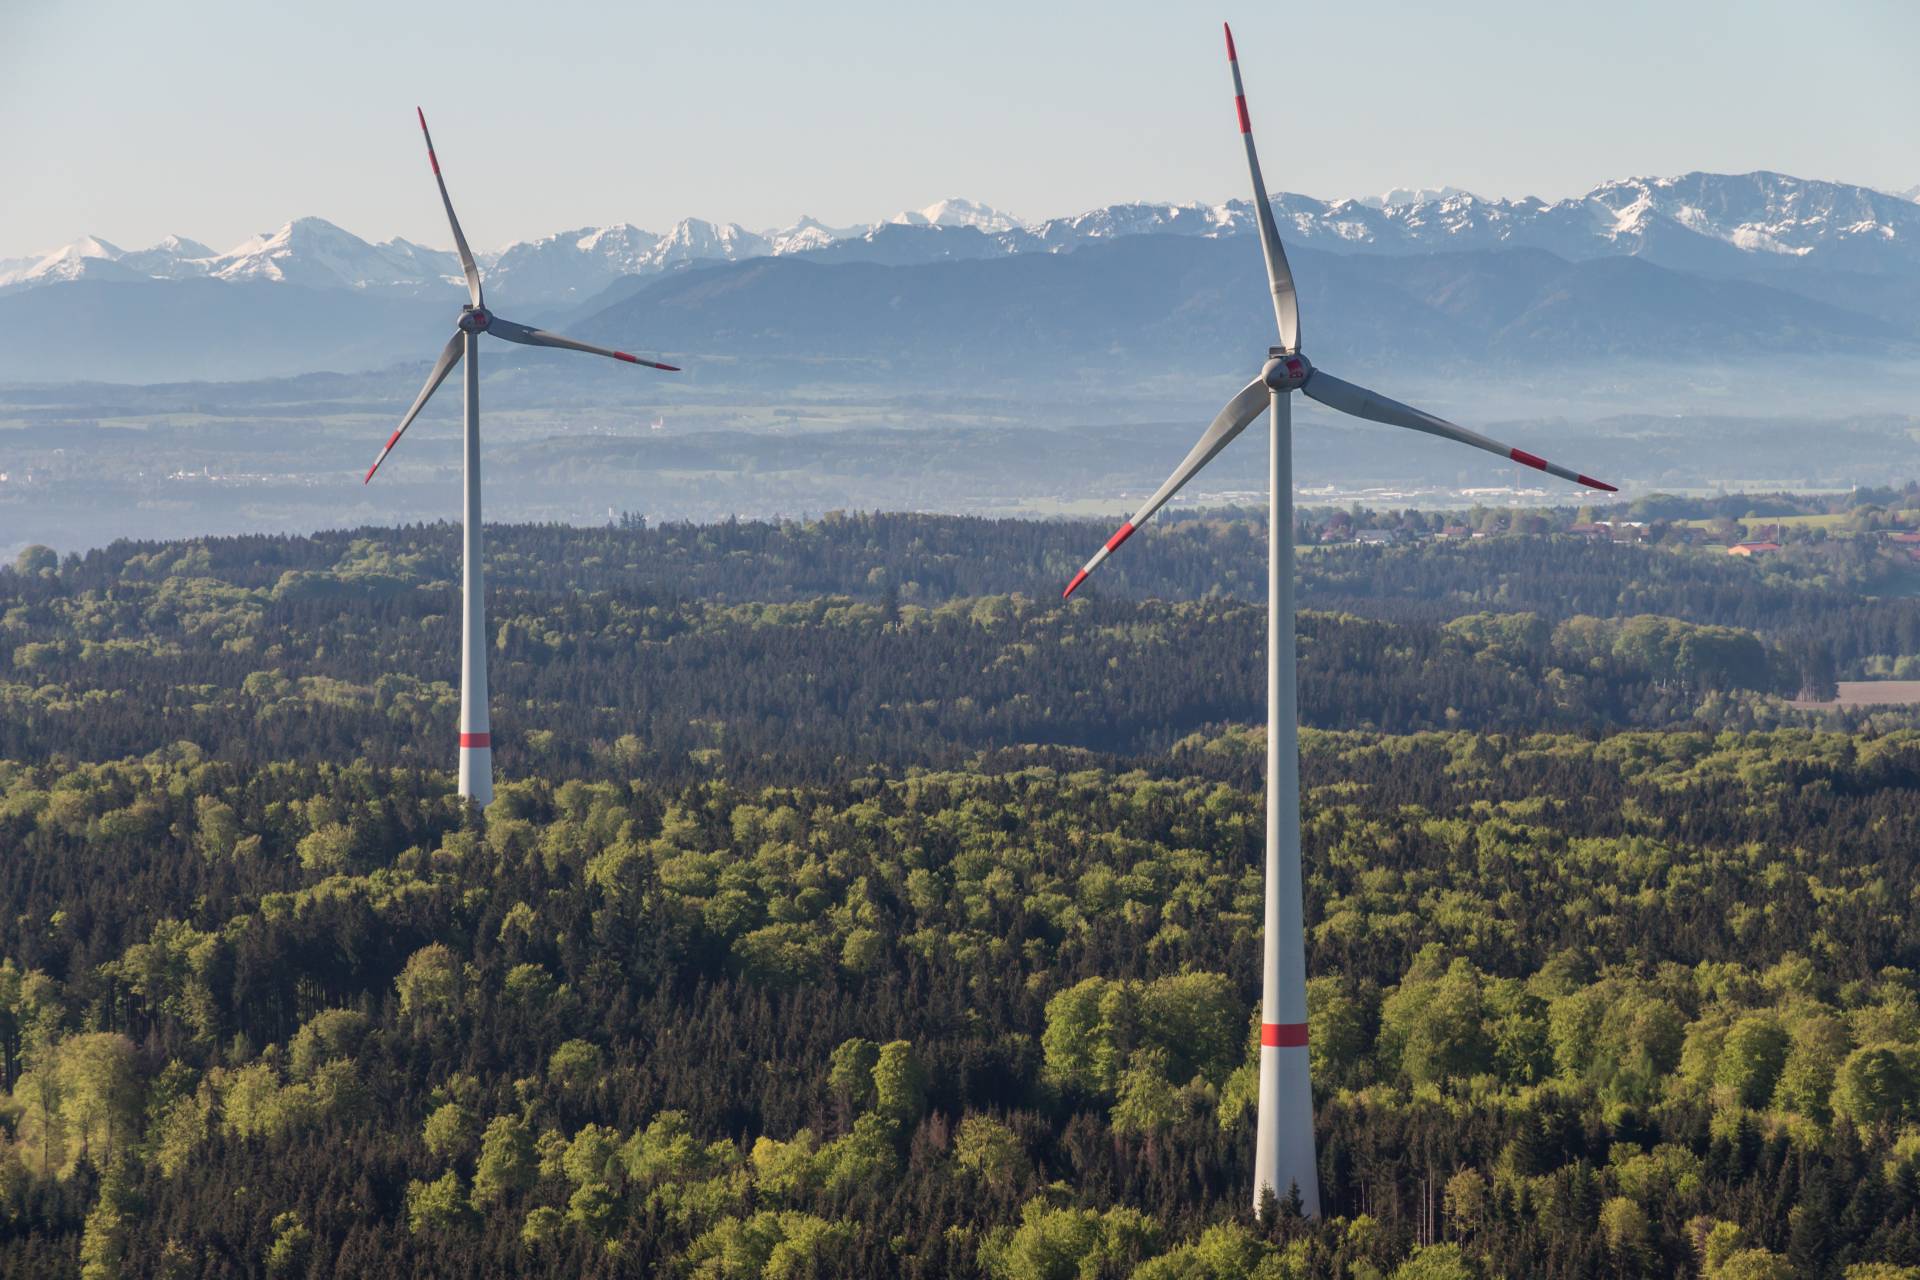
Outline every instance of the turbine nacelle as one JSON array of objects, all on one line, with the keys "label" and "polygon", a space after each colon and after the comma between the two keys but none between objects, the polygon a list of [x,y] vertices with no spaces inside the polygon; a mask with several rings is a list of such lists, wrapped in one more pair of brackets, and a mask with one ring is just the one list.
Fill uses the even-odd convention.
[{"label": "turbine nacelle", "polygon": [[[497,316],[485,307],[478,266],[472,255],[454,212],[422,112],[417,111],[435,181],[443,202],[469,293],[469,302],[463,305],[456,323],[457,330],[444,347],[418,396],[376,457],[364,479],[368,483],[431,396],[466,353],[472,338],[482,333],[522,345],[570,350],[667,371],[678,371],[675,366],[644,359],[619,350],[586,343]],[[468,417],[469,438],[477,438],[477,416]]]},{"label": "turbine nacelle", "polygon": [[1249,425],[1272,410],[1280,421],[1290,421],[1288,406],[1276,402],[1278,396],[1296,392],[1342,414],[1439,437],[1606,493],[1616,487],[1490,438],[1317,369],[1302,353],[1297,293],[1258,161],[1231,31],[1225,33],[1239,128],[1245,147],[1254,200],[1254,210],[1276,322],[1278,342],[1270,347],[1261,371],[1222,408],[1179,466],[1072,578],[1062,595],[1070,597],[1086,578]]},{"label": "turbine nacelle", "polygon": [[1312,373],[1312,365],[1302,354],[1277,348],[1270,348],[1269,357],[1262,370],[1261,381],[1272,390],[1279,392],[1289,392],[1300,389]]},{"label": "turbine nacelle", "polygon": [[1246,152],[1255,214],[1278,337],[1259,373],[1224,406],[1173,473],[1074,575],[1062,594],[1069,597],[1093,572],[1249,425],[1270,413],[1272,422],[1267,613],[1268,732],[1264,926],[1257,1127],[1253,1184],[1256,1212],[1265,1196],[1295,1190],[1304,1216],[1320,1216],[1310,1073],[1300,852],[1293,541],[1292,402],[1282,397],[1295,391],[1339,413],[1435,436],[1605,492],[1614,487],[1314,368],[1302,354],[1297,293],[1258,160],[1231,30],[1225,34],[1238,124]]}]

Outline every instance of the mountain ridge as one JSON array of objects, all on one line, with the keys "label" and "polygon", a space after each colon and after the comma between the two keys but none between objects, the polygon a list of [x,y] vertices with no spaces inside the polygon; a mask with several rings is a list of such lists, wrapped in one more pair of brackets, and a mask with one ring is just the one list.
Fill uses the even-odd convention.
[{"label": "mountain ridge", "polygon": [[[997,396],[1098,388],[1106,395],[1237,372],[1258,358],[1271,325],[1253,236],[1128,235],[1067,253],[964,257],[899,264],[807,253],[688,264],[686,269],[622,279],[556,322],[575,337],[669,359],[690,369],[659,392],[821,386],[897,389],[971,386]],[[1786,354],[1908,362],[1920,357],[1920,316],[1885,318],[1752,279],[1681,271],[1630,255],[1574,261],[1528,246],[1410,254],[1352,254],[1301,246],[1292,255],[1311,351],[1338,371],[1374,362],[1444,370],[1566,371],[1614,366],[1629,380],[1636,365],[1703,365]],[[384,368],[411,357],[423,360],[445,340],[450,299],[275,282],[200,278],[176,281],[83,279],[63,286],[0,293],[0,380],[212,381]],[[545,379],[560,357],[495,343],[487,353],[488,372]],[[615,385],[620,369],[571,359],[564,369],[568,386]],[[899,227],[875,237],[928,234],[930,229]]]},{"label": "mountain ridge", "polygon": [[[1535,247],[1572,260],[1631,255],[1681,269],[1738,275],[1772,259],[1817,262],[1822,268],[1920,277],[1920,205],[1912,196],[1764,171],[1733,175],[1695,171],[1674,178],[1615,178],[1567,200],[1489,199],[1450,187],[1394,190],[1378,196],[1333,200],[1282,192],[1269,197],[1288,244],[1351,253],[1417,254],[1445,248]],[[906,265],[918,262],[1065,252],[1127,235],[1159,234],[1213,237],[1245,234],[1252,226],[1252,202],[1126,202],[1034,222],[967,199],[951,198],[867,224],[833,227],[806,216],[788,227],[753,231],[737,223],[686,218],[659,234],[630,224],[577,228],[478,255],[499,296],[524,306],[576,305],[625,277],[657,275],[693,263],[805,254]],[[180,236],[132,253],[91,235],[44,254],[0,261],[0,290],[44,287],[81,280],[189,279],[263,280],[317,287],[423,294],[453,288],[461,276],[452,252],[397,239],[372,243],[319,217],[302,217],[219,254]]]}]

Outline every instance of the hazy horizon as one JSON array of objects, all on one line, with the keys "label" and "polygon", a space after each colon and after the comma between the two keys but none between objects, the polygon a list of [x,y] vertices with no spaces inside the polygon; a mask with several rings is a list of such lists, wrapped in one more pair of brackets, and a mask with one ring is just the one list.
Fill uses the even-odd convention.
[{"label": "hazy horizon", "polygon": [[[915,13],[873,5],[829,18],[756,1],[727,29],[696,13],[607,10],[586,23],[527,28],[503,5],[467,6],[468,40],[441,14],[206,6],[190,31],[170,12],[114,3],[91,17],[84,42],[52,4],[26,4],[0,18],[8,75],[0,78],[0,165],[33,178],[0,213],[0,254],[31,254],[91,233],[133,249],[179,233],[221,250],[300,215],[438,247],[448,239],[427,179],[412,107],[425,106],[473,243],[490,248],[572,227],[627,221],[659,230],[688,215],[758,227],[789,225],[805,214],[839,226],[961,195],[1030,219],[1136,199],[1215,201],[1244,196],[1217,18],[1235,21],[1270,187],[1331,197],[1449,184],[1486,196],[1568,197],[1614,177],[1768,169],[1901,191],[1920,181],[1920,168],[1894,132],[1860,123],[1913,116],[1920,90],[1900,60],[1920,37],[1920,12],[1883,2],[1843,6],[1810,25],[1788,4],[1615,5],[1604,24],[1507,0],[1478,5],[1471,17],[1395,3],[1272,16],[1233,5],[1205,16],[1145,5],[973,6],[930,41]],[[1753,74],[1776,63],[1782,30],[1794,36],[1795,79]],[[1617,68],[1630,50],[1637,75],[1622,87]]]}]

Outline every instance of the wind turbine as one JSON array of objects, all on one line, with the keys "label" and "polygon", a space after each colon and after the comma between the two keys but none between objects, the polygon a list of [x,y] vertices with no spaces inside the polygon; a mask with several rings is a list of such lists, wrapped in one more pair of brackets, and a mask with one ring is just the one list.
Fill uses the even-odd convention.
[{"label": "wind turbine", "polygon": [[1290,393],[1296,390],[1340,412],[1466,444],[1591,488],[1613,492],[1616,488],[1315,369],[1301,352],[1296,291],[1259,167],[1230,26],[1225,36],[1238,118],[1254,189],[1254,205],[1279,335],[1260,373],[1229,401],[1170,477],[1079,571],[1065,589],[1064,598],[1263,411],[1271,413],[1268,596],[1268,714],[1263,981],[1259,1094],[1254,1186],[1256,1212],[1269,1188],[1281,1198],[1297,1186],[1305,1213],[1318,1217],[1319,1205],[1309,1068],[1300,852]]},{"label": "wind turbine", "polygon": [[482,538],[478,360],[479,338],[484,332],[518,344],[578,351],[667,371],[677,368],[506,320],[485,309],[480,274],[454,212],[421,109],[415,109],[467,283],[471,302],[462,307],[454,333],[440,354],[426,383],[368,470],[363,483],[368,483],[405,431],[464,354],[465,362],[464,486],[462,592],[462,671],[458,766],[458,794],[484,808],[492,799],[491,741],[488,696]]}]

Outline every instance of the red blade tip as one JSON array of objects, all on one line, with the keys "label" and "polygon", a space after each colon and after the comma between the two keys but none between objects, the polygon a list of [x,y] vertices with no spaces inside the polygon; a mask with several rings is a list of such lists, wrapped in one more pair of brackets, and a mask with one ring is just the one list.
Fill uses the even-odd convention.
[{"label": "red blade tip", "polygon": [[1617,486],[1582,475],[1579,475],[1576,481],[1581,485],[1605,492],[1618,492]]},{"label": "red blade tip", "polygon": [[1063,592],[1063,599],[1070,597],[1077,588],[1088,576],[1088,571],[1084,569],[1078,572]]},{"label": "red blade tip", "polygon": [[416,111],[418,120],[424,132],[426,129],[426,123],[424,119],[424,114],[423,109],[417,106]]},{"label": "red blade tip", "polygon": [[1231,31],[1230,24],[1222,22],[1225,35],[1228,55],[1230,61],[1237,61],[1237,55]]}]

